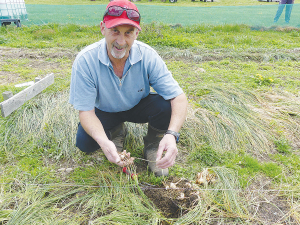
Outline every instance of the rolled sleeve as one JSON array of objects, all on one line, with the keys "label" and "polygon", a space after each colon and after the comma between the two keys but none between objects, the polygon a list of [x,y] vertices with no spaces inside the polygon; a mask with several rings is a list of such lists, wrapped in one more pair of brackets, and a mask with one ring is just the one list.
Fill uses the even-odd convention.
[{"label": "rolled sleeve", "polygon": [[152,61],[149,64],[150,68],[149,79],[150,84],[156,92],[160,95],[166,100],[168,100],[174,98],[183,93],[183,90],[179,87],[178,83],[173,77],[170,71],[168,70],[166,65],[159,55],[155,52],[155,57],[151,57]]},{"label": "rolled sleeve", "polygon": [[94,109],[95,105],[95,101],[97,96],[97,92],[95,83],[89,71],[87,64],[81,60],[76,60],[72,68],[72,79],[70,89],[70,94],[69,103],[73,105],[75,109],[82,111],[89,111]]}]

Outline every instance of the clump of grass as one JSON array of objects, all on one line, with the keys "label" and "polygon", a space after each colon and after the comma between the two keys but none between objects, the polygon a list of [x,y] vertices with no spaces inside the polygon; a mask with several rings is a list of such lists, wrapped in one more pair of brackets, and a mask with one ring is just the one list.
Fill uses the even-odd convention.
[{"label": "clump of grass", "polygon": [[276,139],[274,142],[276,149],[279,153],[286,154],[290,153],[291,147],[287,140],[283,137],[284,138]]},{"label": "clump of grass", "polygon": [[137,157],[141,157],[143,153],[143,147],[144,143],[143,141],[143,137],[146,136],[147,130],[147,124],[141,124],[126,122],[125,125],[127,129],[127,133],[126,137],[124,141],[124,149],[128,150],[131,154],[131,156]]},{"label": "clump of grass", "polygon": [[144,25],[143,28],[143,32],[140,33],[138,39],[152,46],[162,46],[175,47],[181,49],[185,49],[189,47],[192,47],[197,45],[197,43],[189,38],[186,38],[186,37],[183,33],[177,32],[169,26],[162,24],[159,25],[154,23],[150,23],[152,24]]},{"label": "clump of grass", "polygon": [[88,26],[71,24],[67,24],[63,25],[55,23],[50,23],[39,26],[37,25],[27,26],[29,27],[23,26],[19,29],[13,26],[4,27],[0,27],[1,34],[0,40],[0,44],[12,47],[16,47],[37,48],[42,49],[46,48],[61,47],[71,48],[79,50],[88,45],[102,38],[99,26]]},{"label": "clump of grass", "polygon": [[260,174],[273,179],[278,182],[279,180],[284,178],[283,171],[283,170],[280,165],[277,164],[273,162],[267,161],[267,158],[264,158],[265,162],[260,161],[256,158],[250,155],[246,154],[239,156],[236,154],[237,155],[233,155],[232,159],[227,159],[226,166],[227,168],[231,168],[233,169],[238,173],[239,181],[242,187],[247,187],[249,180],[252,177],[256,176]]},{"label": "clump of grass", "polygon": [[75,140],[78,121],[78,115],[68,102],[68,92],[62,92],[62,93],[42,95],[28,102],[21,108],[17,110],[14,114],[3,121],[3,126],[7,127],[2,132],[1,139],[2,147],[10,156],[15,155],[25,155],[29,154],[36,155],[45,155],[58,159],[64,157],[69,158],[74,155],[77,151],[75,147]]},{"label": "clump of grass", "polygon": [[67,224],[75,224],[88,223],[93,224],[114,223],[116,222],[126,224],[148,224],[163,219],[146,196],[142,194],[135,181],[128,180],[124,175],[119,178],[107,172],[101,172],[98,178],[99,186],[70,185],[58,184],[40,185],[20,183],[8,184],[1,184],[0,201],[0,213],[2,222],[6,224]]},{"label": "clump of grass", "polygon": [[[209,94],[204,95],[198,104],[199,108],[196,108],[190,115],[185,126],[189,129],[193,129],[196,134],[190,138],[200,137],[217,151],[223,152],[228,151],[237,151],[241,149],[251,152],[254,154],[271,152],[272,148],[271,141],[271,132],[266,123],[260,119],[259,115],[250,109],[248,104],[259,105],[259,100],[257,96],[249,91],[242,89],[217,88],[213,87],[205,87],[208,91]],[[197,143],[197,140],[191,141]]]},{"label": "clump of grass", "polygon": [[201,165],[211,167],[211,166],[215,166],[221,164],[223,161],[223,157],[222,155],[217,153],[211,146],[207,145],[199,146],[198,144],[189,155],[188,157],[190,161],[195,162],[196,162]]}]

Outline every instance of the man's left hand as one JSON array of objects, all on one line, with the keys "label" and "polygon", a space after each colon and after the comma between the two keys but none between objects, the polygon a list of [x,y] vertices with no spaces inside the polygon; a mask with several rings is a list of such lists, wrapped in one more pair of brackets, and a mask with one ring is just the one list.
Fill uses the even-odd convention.
[{"label": "man's left hand", "polygon": [[[174,165],[175,163],[175,161],[178,151],[176,144],[176,141],[173,135],[169,134],[166,134],[162,139],[160,142],[158,149],[156,163],[156,165],[158,168],[165,169]],[[162,157],[164,151],[166,151],[166,154]]]}]

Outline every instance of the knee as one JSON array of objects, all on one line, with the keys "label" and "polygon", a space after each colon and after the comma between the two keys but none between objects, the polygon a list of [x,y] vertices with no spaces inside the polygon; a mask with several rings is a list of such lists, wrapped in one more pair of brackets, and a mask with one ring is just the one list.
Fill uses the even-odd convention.
[{"label": "knee", "polygon": [[99,146],[94,146],[90,143],[79,142],[81,141],[79,140],[77,140],[76,145],[77,148],[79,148],[79,150],[86,153],[90,153],[94,152],[99,149]]},{"label": "knee", "polygon": [[78,147],[82,152],[89,153],[93,152],[100,148],[100,147],[96,141],[90,136],[86,133],[80,124],[79,123],[76,139],[76,147]]},{"label": "knee", "polygon": [[156,106],[155,114],[152,115],[149,119],[149,124],[153,127],[157,129],[164,130],[168,128],[171,116],[171,104],[169,100],[164,100],[161,96],[157,96],[156,102],[155,106]]},{"label": "knee", "polygon": [[167,117],[171,117],[171,106],[170,101],[166,100],[163,99],[163,100],[160,106],[161,112],[163,115]]}]

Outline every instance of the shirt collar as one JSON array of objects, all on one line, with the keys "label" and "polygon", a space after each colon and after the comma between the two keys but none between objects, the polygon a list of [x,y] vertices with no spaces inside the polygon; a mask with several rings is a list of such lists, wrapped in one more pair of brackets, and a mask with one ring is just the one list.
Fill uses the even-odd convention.
[{"label": "shirt collar", "polygon": [[[130,50],[128,59],[127,59],[131,65],[135,64],[141,60],[142,58],[142,54],[135,40]],[[106,43],[105,39],[102,39],[99,45],[98,58],[102,64],[107,65],[105,66],[110,66],[111,64],[110,60],[108,56],[106,47]]]}]

